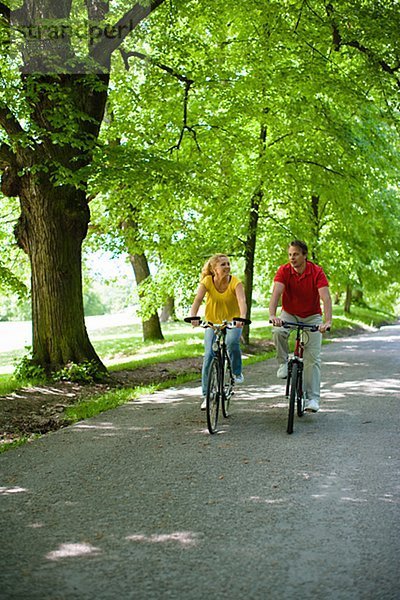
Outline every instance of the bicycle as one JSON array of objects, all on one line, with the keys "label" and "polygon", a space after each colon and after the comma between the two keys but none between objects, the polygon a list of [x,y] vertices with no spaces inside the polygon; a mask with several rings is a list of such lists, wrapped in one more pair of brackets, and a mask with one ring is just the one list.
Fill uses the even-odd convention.
[{"label": "bicycle", "polygon": [[303,386],[303,372],[304,368],[303,357],[305,342],[305,337],[307,328],[311,332],[315,332],[319,330],[319,325],[308,324],[301,322],[294,322],[282,321],[282,326],[285,328],[296,330],[296,335],[294,351],[288,361],[288,371],[286,383],[286,389],[285,396],[289,401],[287,431],[288,434],[292,434],[293,430],[295,407],[297,407],[297,413],[298,417],[303,417],[305,410],[305,400]]},{"label": "bicycle", "polygon": [[228,418],[230,414],[230,401],[234,391],[235,380],[232,371],[231,363],[226,344],[226,335],[227,329],[231,329],[236,327],[235,323],[240,321],[246,324],[250,324],[251,320],[240,318],[234,318],[231,322],[225,321],[220,324],[216,324],[206,321],[201,321],[199,317],[185,317],[185,322],[200,321],[200,326],[204,328],[212,328],[215,334],[215,338],[213,342],[212,348],[214,352],[214,357],[210,366],[208,377],[206,400],[206,409],[208,432],[213,435],[217,430],[220,403],[222,408],[222,413],[225,418]]}]

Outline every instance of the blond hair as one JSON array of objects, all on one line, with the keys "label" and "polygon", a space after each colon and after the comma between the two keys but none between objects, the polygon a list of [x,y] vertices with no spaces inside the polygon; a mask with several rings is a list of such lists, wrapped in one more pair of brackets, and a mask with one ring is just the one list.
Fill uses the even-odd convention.
[{"label": "blond hair", "polygon": [[229,257],[225,254],[221,253],[220,254],[216,254],[212,256],[207,260],[202,269],[201,274],[201,280],[207,276],[211,275],[212,277],[215,273],[215,268],[218,263],[222,261],[222,259],[227,258]]}]

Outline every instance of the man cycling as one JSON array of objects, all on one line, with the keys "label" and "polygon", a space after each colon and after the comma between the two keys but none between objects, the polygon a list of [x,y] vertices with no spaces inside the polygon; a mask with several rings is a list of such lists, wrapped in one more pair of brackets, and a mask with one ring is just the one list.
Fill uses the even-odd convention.
[{"label": "man cycling", "polygon": [[[302,240],[294,240],[289,244],[288,251],[289,262],[280,266],[274,278],[274,285],[269,306],[270,320],[274,326],[273,335],[279,367],[277,373],[278,378],[287,378],[288,344],[289,330],[282,328],[282,321],[300,322],[319,325],[319,332],[308,332],[308,339],[305,345],[304,362],[305,410],[315,412],[319,411],[320,393],[320,378],[322,334],[332,325],[332,304],[328,281],[322,268],[307,260],[308,250],[307,246]],[[282,308],[280,317],[276,316],[277,306],[282,296]],[[322,318],[321,300],[324,307],[324,322]]]}]

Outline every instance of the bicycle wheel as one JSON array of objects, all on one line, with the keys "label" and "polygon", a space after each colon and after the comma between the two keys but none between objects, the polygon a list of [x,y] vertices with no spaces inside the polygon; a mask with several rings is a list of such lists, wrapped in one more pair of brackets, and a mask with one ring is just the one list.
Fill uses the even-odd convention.
[{"label": "bicycle wheel", "polygon": [[211,434],[215,433],[217,429],[220,396],[219,389],[219,367],[217,359],[214,359],[211,364],[209,373],[207,391],[206,403],[207,423],[208,429]]},{"label": "bicycle wheel", "polygon": [[298,363],[293,363],[292,369],[289,402],[288,420],[287,427],[287,433],[290,434],[293,432],[293,425],[295,408],[297,388],[298,376]]},{"label": "bicycle wheel", "polygon": [[297,415],[301,418],[304,414],[305,402],[303,389],[302,374],[302,369],[298,369],[297,388]]},{"label": "bicycle wheel", "polygon": [[231,397],[233,393],[233,389],[234,383],[230,361],[229,357],[226,353],[224,359],[223,378],[223,382],[222,391],[223,389],[222,398],[222,408],[223,415],[226,419],[230,414],[229,410]]}]

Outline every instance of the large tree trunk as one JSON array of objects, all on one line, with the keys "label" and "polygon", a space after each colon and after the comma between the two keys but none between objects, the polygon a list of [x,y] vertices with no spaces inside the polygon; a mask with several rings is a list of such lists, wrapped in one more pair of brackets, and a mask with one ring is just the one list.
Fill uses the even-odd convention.
[{"label": "large tree trunk", "polygon": [[89,218],[89,211],[84,192],[65,186],[55,188],[43,179],[35,181],[32,176],[23,180],[20,193],[21,215],[16,231],[18,242],[29,256],[31,266],[32,292],[33,360],[50,372],[70,362],[79,363],[89,361],[95,361],[101,370],[105,369],[89,340],[85,325],[83,308],[81,266],[81,250],[82,242],[86,235]]},{"label": "large tree trunk", "polygon": [[[139,301],[142,296],[140,288],[140,284],[144,282],[150,276],[150,272],[146,256],[143,252],[142,254],[130,254],[129,256],[135,275],[136,282],[139,290]],[[143,341],[156,341],[164,339],[161,328],[159,317],[157,311],[153,311],[155,312],[147,319],[142,320]]]}]

